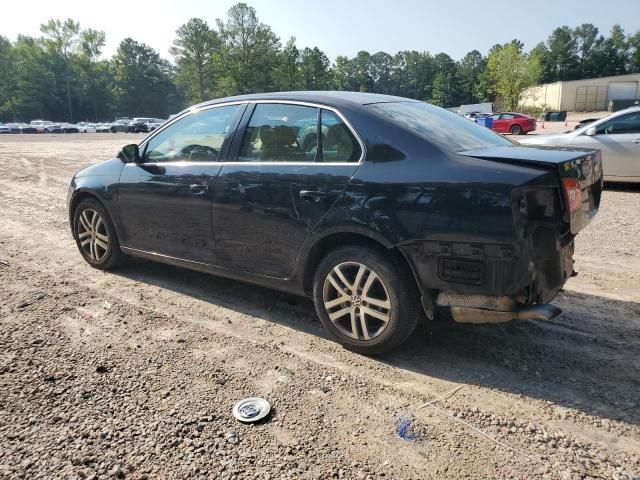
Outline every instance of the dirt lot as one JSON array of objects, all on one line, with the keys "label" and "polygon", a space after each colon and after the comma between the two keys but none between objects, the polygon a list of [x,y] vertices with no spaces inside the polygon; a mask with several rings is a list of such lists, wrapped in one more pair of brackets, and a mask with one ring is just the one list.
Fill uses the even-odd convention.
[{"label": "dirt lot", "polygon": [[[81,260],[69,232],[64,200],[69,180],[76,170],[111,155],[134,135],[0,136],[0,477],[9,478],[395,478],[601,478],[628,479],[640,476],[640,189],[622,188],[606,191],[600,215],[577,239],[577,268],[580,272],[555,302],[565,313],[548,323],[523,322],[500,326],[472,327],[424,321],[405,349],[377,359],[353,355],[327,339],[308,300],[176,268],[136,260],[113,274],[93,270]],[[242,426],[230,416],[234,401],[250,395],[264,396],[273,404],[273,416],[258,426]],[[459,386],[464,387],[434,407],[418,407]],[[501,442],[495,443],[470,426]]]}]

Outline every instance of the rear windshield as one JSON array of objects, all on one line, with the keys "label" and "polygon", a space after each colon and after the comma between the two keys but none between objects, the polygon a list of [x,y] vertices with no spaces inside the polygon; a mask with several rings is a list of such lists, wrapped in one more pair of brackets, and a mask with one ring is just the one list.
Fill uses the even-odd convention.
[{"label": "rear windshield", "polygon": [[369,108],[389,118],[398,124],[409,129],[423,138],[434,143],[444,150],[458,152],[486,147],[512,145],[512,142],[489,129],[459,115],[429,104],[420,102],[394,102],[390,103],[380,103],[367,105]]}]

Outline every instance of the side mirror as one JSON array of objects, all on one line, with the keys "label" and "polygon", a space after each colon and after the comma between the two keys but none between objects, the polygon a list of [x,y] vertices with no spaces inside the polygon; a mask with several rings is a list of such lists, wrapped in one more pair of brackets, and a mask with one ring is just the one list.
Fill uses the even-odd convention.
[{"label": "side mirror", "polygon": [[587,136],[595,136],[596,134],[596,128],[594,127],[590,127],[592,128],[587,129],[584,134]]},{"label": "side mirror", "polygon": [[117,157],[125,163],[138,163],[141,161],[139,151],[138,144],[130,144],[123,147],[118,153]]}]

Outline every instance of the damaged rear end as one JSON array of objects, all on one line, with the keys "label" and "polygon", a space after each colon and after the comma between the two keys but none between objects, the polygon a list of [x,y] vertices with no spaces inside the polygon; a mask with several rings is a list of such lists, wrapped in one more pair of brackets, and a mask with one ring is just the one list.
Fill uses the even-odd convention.
[{"label": "damaged rear end", "polygon": [[598,150],[572,149],[508,146],[465,152],[465,156],[499,163],[518,165],[540,170],[541,174],[526,184],[513,189],[511,193],[512,214],[517,240],[511,245],[469,245],[469,251],[479,253],[474,258],[457,255],[440,255],[437,260],[439,280],[444,280],[447,285],[439,285],[436,301],[437,305],[450,307],[453,320],[468,323],[489,323],[504,322],[516,319],[549,319],[560,313],[559,309],[548,304],[562,288],[569,277],[575,275],[573,255],[575,236],[589,224],[599,208],[603,186],[602,156]]}]

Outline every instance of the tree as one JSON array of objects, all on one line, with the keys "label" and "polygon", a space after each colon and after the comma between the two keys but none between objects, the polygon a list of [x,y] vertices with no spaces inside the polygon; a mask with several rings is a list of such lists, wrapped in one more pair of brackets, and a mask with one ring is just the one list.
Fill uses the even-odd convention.
[{"label": "tree", "polygon": [[459,91],[461,98],[461,103],[478,103],[484,101],[488,98],[488,90],[487,79],[485,74],[486,68],[486,60],[478,50],[472,50],[466,54],[458,64]]},{"label": "tree", "polygon": [[394,67],[394,60],[392,56],[385,52],[380,51],[372,54],[370,61],[370,71],[373,85],[371,89],[377,93],[392,94],[394,87],[392,81],[392,75]]},{"label": "tree", "polygon": [[548,40],[549,57],[551,60],[552,73],[555,80],[568,80],[574,78],[578,65],[577,48],[577,42],[571,29],[565,25],[554,30]]},{"label": "tree", "polygon": [[297,90],[300,85],[300,52],[295,43],[296,41],[295,37],[291,37],[286,44],[279,56],[279,60],[276,75],[276,82],[278,89],[282,91]]},{"label": "tree", "polygon": [[17,120],[17,109],[15,96],[17,89],[14,48],[12,44],[6,37],[0,36],[0,119],[5,119],[10,118],[15,121]]},{"label": "tree", "polygon": [[430,103],[445,107],[453,106],[460,103],[460,96],[457,88],[458,84],[456,65],[452,58],[448,55],[444,53],[439,53],[434,58],[435,75],[433,79],[433,83]]},{"label": "tree", "polygon": [[634,35],[630,37],[628,43],[630,48],[629,67],[629,73],[635,73],[640,72],[640,31],[637,31]]},{"label": "tree", "polygon": [[69,18],[63,21],[51,19],[45,24],[41,24],[41,31],[45,36],[44,42],[51,54],[56,74],[61,79],[65,86],[67,100],[68,116],[68,121],[72,122],[73,120],[71,83],[73,78],[72,57],[78,44],[79,38],[80,27],[79,23]]},{"label": "tree", "polygon": [[219,54],[220,40],[216,32],[208,27],[207,21],[197,18],[193,18],[176,30],[177,37],[174,41],[170,51],[176,60],[177,70],[176,82],[186,91],[188,99],[192,102],[201,102],[214,94],[216,88],[214,62]]},{"label": "tree", "polygon": [[542,73],[541,63],[538,55],[525,55],[515,44],[511,43],[494,49],[488,57],[487,64],[488,76],[491,81],[494,93],[501,98],[506,110],[513,110],[517,108],[524,90],[539,81]]},{"label": "tree", "polygon": [[579,76],[584,78],[590,74],[588,67],[591,59],[598,35],[598,28],[591,24],[582,24],[574,29],[574,37],[576,41],[577,48],[579,59]]},{"label": "tree", "polygon": [[552,82],[556,80],[554,72],[554,66],[550,51],[549,50],[544,42],[540,42],[531,50],[530,55],[535,56],[539,59],[541,66],[541,76],[540,81],[544,83]]},{"label": "tree", "polygon": [[51,60],[41,41],[30,37],[20,35],[14,45],[15,90],[13,96],[18,120],[25,120],[39,118],[57,118],[60,111],[60,99],[58,95],[56,76],[52,69]]},{"label": "tree", "polygon": [[322,90],[327,89],[330,81],[329,69],[330,61],[324,53],[316,47],[312,48],[304,48],[300,57],[300,74],[302,82],[302,88],[306,90]]},{"label": "tree", "polygon": [[255,9],[244,3],[238,3],[229,9],[227,21],[217,20],[218,30],[223,43],[222,47],[221,64],[225,74],[221,87],[223,93],[242,93],[267,91],[275,89],[274,74],[277,66],[280,42],[269,26],[259,22]]},{"label": "tree", "polygon": [[112,65],[114,80],[114,93],[118,101],[118,110],[120,114],[145,116],[166,117],[177,107],[178,102],[177,93],[172,80],[172,66],[164,60],[150,47],[127,37],[121,42],[113,59]]}]

